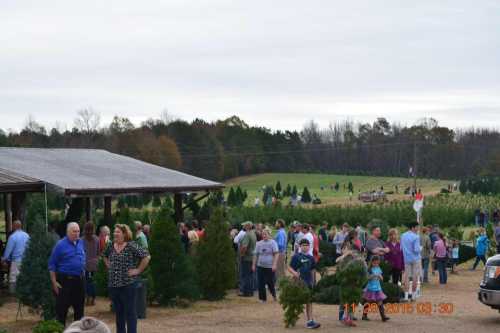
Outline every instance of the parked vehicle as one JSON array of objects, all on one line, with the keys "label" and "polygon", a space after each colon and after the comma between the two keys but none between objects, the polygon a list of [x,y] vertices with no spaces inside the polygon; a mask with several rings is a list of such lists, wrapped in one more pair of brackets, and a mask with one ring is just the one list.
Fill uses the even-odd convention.
[{"label": "parked vehicle", "polygon": [[358,195],[358,200],[362,201],[363,202],[383,202],[387,201],[387,197],[385,193],[382,191],[373,191],[371,192],[363,192]]},{"label": "parked vehicle", "polygon": [[489,258],[487,261],[482,281],[481,281],[479,290],[478,295],[479,301],[486,305],[490,306],[492,308],[500,311],[500,255],[496,255]]}]

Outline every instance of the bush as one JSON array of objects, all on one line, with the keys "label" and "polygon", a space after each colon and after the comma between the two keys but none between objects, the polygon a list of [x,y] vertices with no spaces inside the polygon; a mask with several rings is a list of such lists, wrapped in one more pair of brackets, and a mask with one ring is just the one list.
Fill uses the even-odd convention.
[{"label": "bush", "polygon": [[392,276],[392,264],[385,260],[382,260],[380,263],[380,267],[382,271],[383,279],[384,282],[389,282]]},{"label": "bush", "polygon": [[341,304],[357,304],[362,302],[362,289],[367,282],[367,270],[366,265],[362,259],[350,259],[347,257],[338,264],[337,273],[336,273],[339,284],[341,286],[340,291],[340,300]]},{"label": "bush", "polygon": [[62,333],[64,330],[64,326],[59,322],[55,320],[46,320],[48,321],[43,321],[39,323],[33,328],[32,332],[35,333]]},{"label": "bush", "polygon": [[388,282],[382,282],[382,289],[387,298],[384,302],[387,303],[399,303],[404,293],[403,289],[399,286],[395,284]]},{"label": "bush", "polygon": [[322,289],[317,292],[313,293],[312,300],[317,303],[327,304],[332,305],[336,305],[340,304],[340,288],[338,285],[334,285]]},{"label": "bush", "polygon": [[336,253],[336,246],[326,241],[320,241],[319,251],[322,255],[317,265],[316,266],[317,271],[319,272],[322,277],[326,272],[328,268],[335,265]]},{"label": "bush", "polygon": [[162,305],[174,305],[177,297],[193,300],[199,298],[199,290],[194,267],[191,260],[185,252],[181,243],[178,230],[171,217],[171,212],[167,207],[162,207],[155,222],[152,227],[151,238],[149,245],[151,260],[152,288],[154,288],[155,294],[154,298]]},{"label": "bush", "polygon": [[32,229],[31,238],[24,255],[22,268],[16,284],[16,293],[19,300],[23,305],[29,306],[32,311],[40,314],[44,320],[49,320],[55,318],[55,301],[52,292],[52,286],[48,269],[47,257],[49,258],[55,243],[53,237],[47,234],[43,221],[37,214]]},{"label": "bush", "polygon": [[448,238],[454,240],[462,241],[464,232],[463,229],[457,226],[453,226],[449,229],[448,234]]},{"label": "bush", "polygon": [[223,210],[218,207],[214,212],[205,230],[206,234],[205,238],[200,243],[198,249],[197,267],[200,280],[199,284],[204,298],[208,300],[219,300],[225,297],[226,291],[233,288],[236,283],[236,275],[235,264],[236,260],[231,238],[229,235],[229,229],[230,225],[224,221]]},{"label": "bush", "polygon": [[108,273],[107,268],[102,257],[101,257],[98,262],[97,270],[94,276],[94,278],[96,289],[96,293],[98,296],[107,297],[108,295]]},{"label": "bush", "polygon": [[312,296],[310,289],[301,280],[293,278],[282,278],[279,282],[280,292],[279,297],[279,301],[284,311],[284,323],[287,328],[295,326],[301,314],[304,310],[304,305],[311,302]]}]

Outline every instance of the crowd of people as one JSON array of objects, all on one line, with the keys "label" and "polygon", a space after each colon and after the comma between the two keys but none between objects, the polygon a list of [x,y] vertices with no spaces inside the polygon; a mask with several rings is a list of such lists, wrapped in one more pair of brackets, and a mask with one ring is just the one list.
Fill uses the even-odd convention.
[{"label": "crowd of people", "polygon": [[[454,275],[460,255],[460,242],[446,237],[437,226],[420,228],[416,222],[409,225],[407,230],[401,236],[397,228],[389,229],[384,240],[380,227],[374,226],[366,230],[360,225],[352,226],[345,224],[338,228],[325,222],[318,227],[294,220],[287,229],[284,219],[278,219],[273,226],[247,221],[241,224],[241,229],[234,228],[230,232],[238,260],[237,264],[239,275],[239,297],[253,297],[257,291],[259,300],[264,303],[268,301],[268,292],[273,301],[277,301],[278,280],[287,275],[300,279],[311,289],[316,283],[316,267],[321,257],[320,243],[325,242],[336,248],[333,261],[339,262],[361,258],[366,263],[368,283],[364,288],[363,297],[366,307],[376,303],[383,321],[389,320],[384,311],[383,301],[385,297],[382,287],[382,265],[387,262],[391,270],[390,281],[404,289],[402,301],[413,301],[421,294],[421,285],[429,282],[429,270],[434,276],[436,271],[440,284],[447,284],[449,269]],[[84,323],[85,306],[94,306],[96,297],[95,276],[98,269],[98,262],[101,257],[108,269],[108,288],[116,318],[117,332],[137,332],[136,291],[141,274],[147,267],[150,259],[148,248],[151,228],[136,220],[134,224],[134,235],[127,225],[115,224],[112,237],[108,226],[102,226],[97,234],[93,222],[84,223],[82,234],[78,223],[72,222],[67,225],[66,235],[62,239],[50,228],[49,233],[57,242],[47,263],[56,301],[55,310],[58,321],[65,325],[69,308],[73,307],[73,318],[75,322]],[[2,264],[9,264],[9,289],[14,292],[17,278],[21,269],[23,256],[31,237],[22,228],[21,221],[14,221],[2,258]],[[196,244],[205,237],[204,222],[178,223],[179,236],[186,252],[192,254],[196,249]],[[479,227],[475,241],[476,259],[470,270],[474,270],[481,262],[485,265],[490,242],[483,227]],[[354,326],[355,315],[339,306],[339,318],[345,325]],[[317,328],[321,325],[313,319],[312,304],[306,304],[307,328]],[[495,232],[496,243],[500,245],[500,225],[496,225]],[[364,311],[362,320],[368,320],[368,312]]]},{"label": "crowd of people", "polygon": [[[276,282],[285,275],[285,266],[290,275],[300,278],[308,286],[313,287],[316,282],[315,267],[322,255],[319,251],[320,242],[327,242],[336,248],[334,261],[339,262],[361,257],[366,264],[369,283],[364,288],[363,298],[366,308],[370,304],[377,304],[383,321],[389,320],[384,311],[383,301],[386,297],[383,292],[381,283],[383,279],[381,266],[384,262],[390,269],[390,282],[403,288],[402,301],[413,301],[420,297],[423,285],[429,282],[429,275],[437,275],[440,284],[447,284],[448,271],[455,275],[460,255],[460,240],[448,239],[437,225],[422,227],[416,222],[409,224],[407,230],[401,236],[397,228],[388,229],[386,240],[382,236],[381,227],[374,226],[366,230],[359,224],[353,228],[347,224],[343,224],[338,230],[336,226],[330,227],[325,221],[318,230],[315,226],[293,221],[287,231],[284,219],[277,219],[275,226],[275,235],[272,239],[271,228],[260,223],[255,224],[250,221],[243,222],[241,230],[232,229],[231,234],[238,256],[240,297],[252,297],[257,289],[260,302],[267,302],[267,291],[276,300]],[[489,247],[489,241],[484,228],[479,228],[475,239],[476,259],[471,269],[475,269],[480,262],[486,263],[486,254]],[[345,325],[354,326],[353,315],[344,311],[344,306],[339,307],[339,318]],[[321,326],[313,320],[312,305],[308,304],[306,308],[307,328],[316,328]],[[497,244],[500,240],[500,226],[496,226],[495,233]],[[369,320],[365,310],[362,320]]]}]

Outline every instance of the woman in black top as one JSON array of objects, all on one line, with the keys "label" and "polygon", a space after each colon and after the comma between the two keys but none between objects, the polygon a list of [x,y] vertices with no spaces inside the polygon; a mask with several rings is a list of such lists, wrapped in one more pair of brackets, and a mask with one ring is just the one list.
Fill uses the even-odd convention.
[{"label": "woman in black top", "polygon": [[115,226],[113,243],[109,244],[103,254],[105,263],[108,268],[108,285],[110,295],[116,315],[116,321],[117,333],[137,333],[136,295],[136,289],[139,276],[146,268],[150,260],[149,253],[132,240],[132,233],[128,226],[123,224],[117,224]]}]

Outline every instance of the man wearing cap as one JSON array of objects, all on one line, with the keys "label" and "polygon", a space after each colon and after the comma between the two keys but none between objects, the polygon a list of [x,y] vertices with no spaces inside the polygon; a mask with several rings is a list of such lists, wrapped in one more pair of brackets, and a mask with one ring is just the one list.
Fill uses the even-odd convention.
[{"label": "man wearing cap", "polygon": [[255,248],[257,240],[256,235],[253,229],[253,223],[249,221],[242,223],[245,234],[241,240],[239,248],[240,260],[242,291],[238,296],[249,297],[253,297],[253,278],[252,265]]}]

